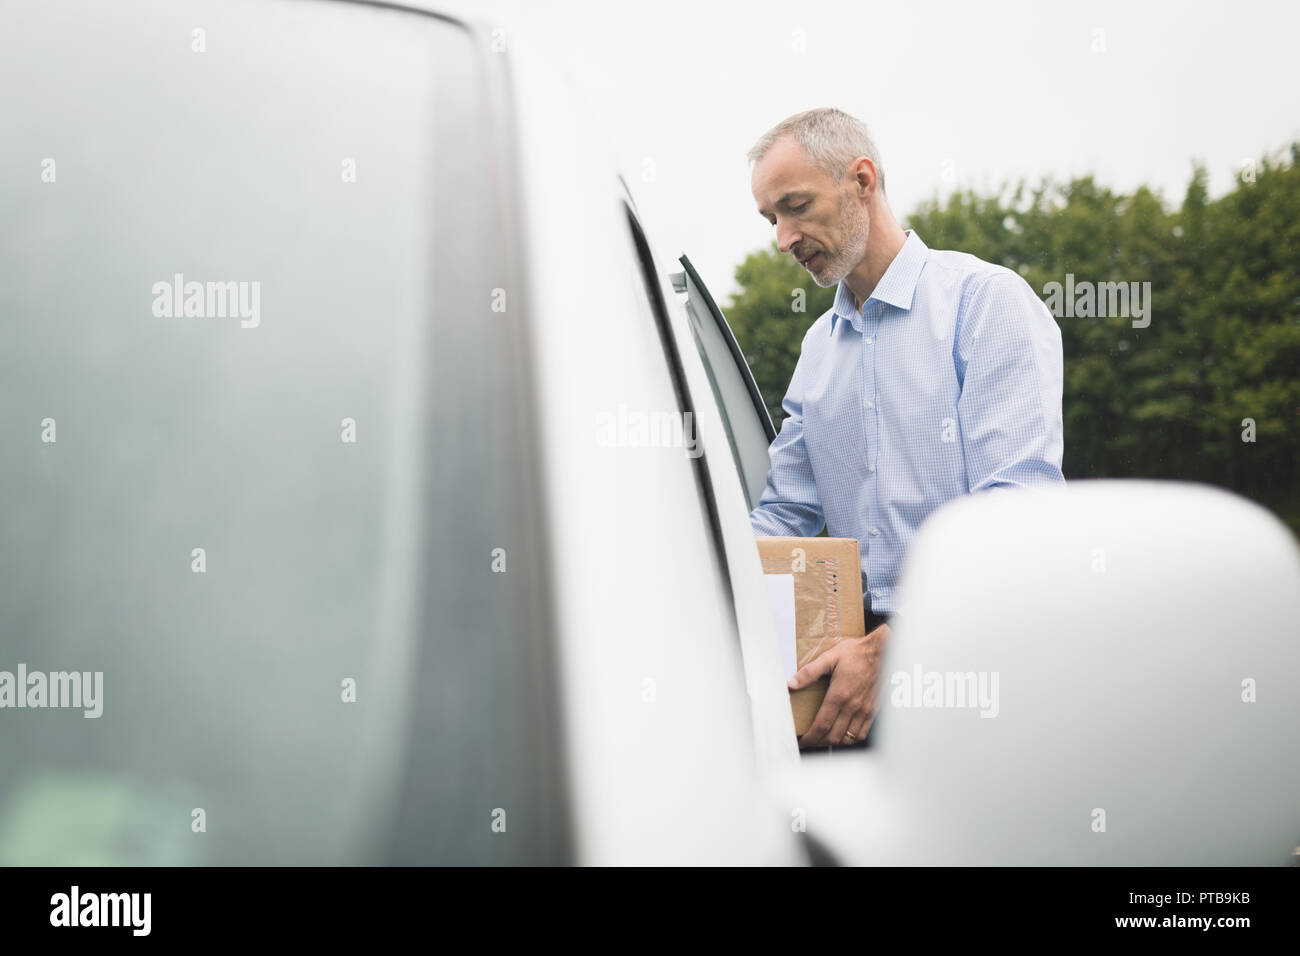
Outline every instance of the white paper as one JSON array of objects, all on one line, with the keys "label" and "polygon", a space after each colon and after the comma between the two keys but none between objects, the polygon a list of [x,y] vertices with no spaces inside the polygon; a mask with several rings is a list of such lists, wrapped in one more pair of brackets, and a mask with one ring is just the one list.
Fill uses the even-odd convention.
[{"label": "white paper", "polygon": [[794,574],[764,574],[781,652],[783,665],[787,680],[794,675],[797,669],[794,581]]}]

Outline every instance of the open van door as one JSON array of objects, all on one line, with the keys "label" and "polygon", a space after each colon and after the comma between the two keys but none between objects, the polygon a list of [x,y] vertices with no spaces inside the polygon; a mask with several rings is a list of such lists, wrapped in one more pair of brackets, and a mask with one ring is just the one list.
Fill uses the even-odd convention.
[{"label": "open van door", "polygon": [[741,479],[749,509],[756,507],[764,489],[770,464],[769,447],[777,434],[746,360],[726,320],[687,256],[683,255],[679,259],[685,271],[671,275],[675,291],[685,294],[691,329],[725,425],[732,454]]}]

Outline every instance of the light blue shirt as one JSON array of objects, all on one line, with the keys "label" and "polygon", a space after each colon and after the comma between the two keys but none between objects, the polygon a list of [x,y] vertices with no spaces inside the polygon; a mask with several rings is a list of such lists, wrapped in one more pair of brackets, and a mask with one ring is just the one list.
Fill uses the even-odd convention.
[{"label": "light blue shirt", "polygon": [[996,487],[1063,483],[1062,340],[1056,321],[1029,285],[1017,273],[961,252],[932,250],[910,229],[907,240],[859,312],[850,289],[841,280],[833,308],[818,318],[805,335],[783,406],[788,416],[770,447],[770,468],[764,493],[749,519],[757,536],[816,536],[825,525],[831,536],[857,538],[865,581],[864,601],[876,614],[894,612],[896,582],[905,553],[924,520],[939,506],[961,495]]}]

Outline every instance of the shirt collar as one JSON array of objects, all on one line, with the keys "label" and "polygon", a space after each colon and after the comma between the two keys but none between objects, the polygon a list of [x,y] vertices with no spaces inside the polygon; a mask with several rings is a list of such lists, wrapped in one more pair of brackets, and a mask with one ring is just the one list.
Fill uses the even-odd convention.
[{"label": "shirt collar", "polygon": [[[928,247],[913,230],[907,230],[907,240],[889,265],[867,301],[876,300],[906,310],[911,308],[917,283],[928,256]],[[856,309],[854,295],[842,279],[838,285],[829,331],[834,334],[835,323],[838,318],[848,318],[856,326],[855,318],[862,314]]]}]

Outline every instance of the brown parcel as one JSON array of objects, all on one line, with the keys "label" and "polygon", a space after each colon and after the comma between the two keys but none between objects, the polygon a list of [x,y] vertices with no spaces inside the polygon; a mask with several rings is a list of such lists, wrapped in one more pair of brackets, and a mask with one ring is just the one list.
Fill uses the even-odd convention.
[{"label": "brown parcel", "polygon": [[[850,538],[758,537],[756,541],[765,574],[793,574],[795,595],[796,661],[800,668],[847,637],[863,636],[865,627],[858,540]],[[829,687],[829,677],[823,677],[812,685],[789,693],[796,732],[801,736],[809,729]]]}]

